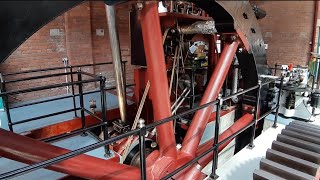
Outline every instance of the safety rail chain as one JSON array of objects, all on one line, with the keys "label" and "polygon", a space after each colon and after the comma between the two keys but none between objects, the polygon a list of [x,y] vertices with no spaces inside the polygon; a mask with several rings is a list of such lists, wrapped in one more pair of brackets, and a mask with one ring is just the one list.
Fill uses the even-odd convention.
[{"label": "safety rail chain", "polygon": [[[78,149],[56,157],[11,171],[6,173],[0,174],[0,179],[11,178],[52,165],[71,158],[88,152],[98,148],[108,146],[112,143],[124,138],[134,135],[139,136],[140,167],[141,179],[146,180],[146,170],[145,137],[147,130],[150,130],[162,124],[170,122],[178,118],[181,118],[187,115],[212,105],[217,105],[216,111],[215,132],[214,142],[212,147],[195,158],[175,170],[161,179],[169,179],[178,173],[192,164],[196,163],[200,159],[206,155],[213,151],[214,152],[213,161],[212,172],[209,178],[216,178],[217,176],[216,172],[218,160],[218,150],[220,146],[232,139],[242,132],[250,127],[252,128],[252,134],[249,146],[253,148],[253,143],[255,135],[256,126],[257,122],[264,118],[270,114],[275,110],[276,112],[273,127],[277,127],[277,122],[280,98],[281,92],[277,99],[276,106],[274,107],[263,115],[259,116],[258,114],[258,110],[260,106],[260,93],[261,87],[280,79],[274,79],[263,83],[260,80],[257,85],[242,91],[236,93],[226,97],[221,97],[221,95],[214,101],[208,103],[183,112],[179,114],[157,121],[142,127],[119,135]],[[225,139],[220,142],[218,142],[221,107],[223,102],[232,98],[238,96],[242,95],[250,91],[256,90],[258,88],[256,96],[256,102],[253,121],[245,127],[234,133]],[[283,91],[282,90],[283,84],[283,76],[280,81],[280,85],[279,92]]]}]

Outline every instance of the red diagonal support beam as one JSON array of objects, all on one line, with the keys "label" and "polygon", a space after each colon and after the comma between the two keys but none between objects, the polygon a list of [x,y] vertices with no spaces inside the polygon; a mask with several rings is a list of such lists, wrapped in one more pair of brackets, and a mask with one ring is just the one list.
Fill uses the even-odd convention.
[{"label": "red diagonal support beam", "polygon": [[[78,156],[72,158],[53,165],[46,168],[48,169],[78,177],[89,179],[97,179],[101,178],[108,179],[140,179],[140,173],[139,169],[129,166],[120,164],[111,160],[105,160],[82,154]],[[31,164],[47,160],[66,153],[70,152],[69,150],[38,141],[24,136],[20,135],[1,129],[0,130],[0,156],[20,162]]]},{"label": "red diagonal support beam", "polygon": [[[200,104],[201,105],[214,101],[217,97],[220,91],[226,77],[229,69],[234,57],[239,44],[238,40],[231,43],[226,43],[226,44],[219,59],[219,61],[215,68],[201,101]],[[197,111],[193,119],[182,145],[182,152],[186,153],[194,157],[201,138],[208,122],[214,106],[212,105]]]},{"label": "red diagonal support beam", "polygon": [[[226,130],[221,134],[219,136],[219,141],[217,142],[220,142],[232,135],[236,133],[247,126],[251,123],[253,119],[253,115],[248,113],[239,118],[233,125],[232,125]],[[204,152],[209,149],[213,146],[213,138],[200,146],[199,147],[197,150],[196,155],[198,155]],[[209,163],[213,158],[213,152],[205,156],[197,162],[202,166],[203,167]],[[233,139],[230,140],[223,144],[219,147],[219,152],[225,148]]]}]

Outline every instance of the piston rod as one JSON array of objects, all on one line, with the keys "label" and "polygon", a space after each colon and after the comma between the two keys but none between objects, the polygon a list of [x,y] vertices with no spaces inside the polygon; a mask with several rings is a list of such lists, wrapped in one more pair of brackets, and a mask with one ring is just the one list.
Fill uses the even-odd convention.
[{"label": "piston rod", "polygon": [[118,98],[119,104],[120,115],[122,122],[126,122],[126,94],[123,75],[122,67],[121,54],[119,41],[118,36],[118,32],[116,26],[116,18],[115,13],[114,6],[112,6],[106,5],[106,12],[107,20],[109,31],[109,36],[111,45],[112,55],[114,70],[116,85],[117,94]]}]

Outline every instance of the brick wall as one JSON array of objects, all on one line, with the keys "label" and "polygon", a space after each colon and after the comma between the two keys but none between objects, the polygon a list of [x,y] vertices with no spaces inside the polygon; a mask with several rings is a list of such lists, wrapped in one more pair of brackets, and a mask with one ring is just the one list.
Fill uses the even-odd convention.
[{"label": "brick wall", "polygon": [[[104,3],[101,1],[86,2],[74,8],[62,15],[43,27],[18,48],[5,62],[0,65],[0,70],[2,73],[15,72],[34,69],[64,66],[61,58],[68,57],[69,65],[75,65],[95,63],[106,62],[111,62],[111,51],[109,42],[106,16]],[[130,61],[129,46],[129,28],[128,5],[122,5],[117,8],[117,20],[121,46],[122,56],[123,60]],[[18,95],[10,98],[11,102],[23,101],[59,95],[66,93],[66,88],[58,88],[49,90]],[[22,89],[37,86],[65,82],[65,76],[59,77],[15,83],[7,86],[7,90]],[[107,85],[114,85],[113,65],[104,65],[91,68],[82,68],[83,71],[97,74],[101,74],[107,77]],[[133,68],[128,61],[126,66],[127,70],[127,83],[133,83]],[[50,29],[59,29],[60,33],[55,36],[50,36]],[[96,35],[96,29],[103,29],[105,35],[101,36]],[[94,83],[85,87],[86,90],[95,88]],[[58,71],[52,71],[49,73],[54,73],[63,72],[63,69]],[[38,73],[32,75],[39,75],[47,73]],[[20,75],[16,77],[26,77],[26,75]]]},{"label": "brick wall", "polygon": [[306,65],[310,57],[309,53],[311,49],[312,30],[313,22],[314,5],[314,1],[254,1],[255,5],[256,4],[267,12],[267,16],[263,19],[259,20],[265,42],[268,46],[267,53],[268,64],[273,66],[275,63],[282,64],[287,64],[292,63],[295,65]]},{"label": "brick wall", "polygon": [[[6,73],[41,68],[63,66],[62,57],[68,57],[70,65],[74,65],[90,63],[108,62],[112,61],[108,35],[105,10],[103,2],[99,1],[86,2],[72,9],[68,12],[58,17],[38,31],[17,49],[4,63],[0,65],[0,71]],[[254,1],[255,4],[267,11],[267,16],[263,19],[259,21],[265,42],[269,45],[267,52],[268,64],[272,65],[276,63],[285,64],[292,63],[296,65],[306,65],[309,58],[310,45],[312,34],[312,28],[314,5],[314,1]],[[117,7],[117,20],[121,50],[123,60],[130,61],[130,55],[128,9],[128,5],[122,5]],[[66,93],[66,88],[52,89],[54,90],[24,94],[11,99],[12,101],[27,100],[52,96]],[[58,77],[37,81],[31,81],[14,84],[8,87],[9,90],[16,89],[21,89],[34,86],[56,83],[61,83],[65,81],[65,77]],[[107,85],[114,85],[113,70],[112,64],[82,69],[97,74],[101,74],[107,77]],[[127,66],[127,83],[133,83],[133,68],[128,61]],[[50,36],[50,29],[59,29],[60,34],[56,36]],[[100,36],[96,35],[96,29],[104,29],[104,35]],[[93,86],[87,86],[87,89],[95,87]]]}]

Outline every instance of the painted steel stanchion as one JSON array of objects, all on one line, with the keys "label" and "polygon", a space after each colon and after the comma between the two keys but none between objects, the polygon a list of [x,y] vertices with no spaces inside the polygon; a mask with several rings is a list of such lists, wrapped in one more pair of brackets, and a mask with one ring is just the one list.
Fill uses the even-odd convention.
[{"label": "painted steel stanchion", "polygon": [[281,77],[281,78],[279,90],[279,94],[277,100],[277,107],[275,117],[274,122],[272,127],[275,128],[277,128],[277,124],[278,116],[279,112],[280,104],[281,95],[283,87],[284,76]]},{"label": "painted steel stanchion", "polygon": [[262,88],[261,83],[262,83],[261,80],[258,80],[258,86],[256,98],[256,104],[255,109],[254,116],[253,120],[254,122],[252,126],[252,133],[250,143],[248,147],[251,149],[254,148],[254,144],[253,142],[255,137],[255,133],[256,129],[257,121],[260,109],[260,98],[261,86]]},{"label": "painted steel stanchion", "polygon": [[[85,117],[84,104],[83,89],[83,84],[79,82],[82,81],[82,77],[81,70],[79,67],[78,74],[78,78],[79,84],[78,82],[79,93],[80,105],[81,111],[81,115],[82,129],[85,128]],[[85,135],[86,135],[86,133],[82,134]]]},{"label": "painted steel stanchion", "polygon": [[[73,106],[75,110],[74,111],[74,116],[77,117],[78,117],[76,107],[75,92],[74,85],[72,84],[71,86],[72,98],[73,102]],[[71,83],[75,82],[74,81],[73,74],[73,67],[71,66],[69,66],[70,77]]]},{"label": "painted steel stanchion", "polygon": [[[103,140],[107,140],[109,138],[108,129],[108,123],[106,117],[106,98],[104,89],[105,87],[106,78],[103,76],[101,76],[100,85],[100,89],[101,107],[101,117],[104,124],[102,127],[103,135]],[[110,157],[111,155],[109,145],[107,145],[103,148],[105,148],[105,157]]]},{"label": "painted steel stanchion", "polygon": [[140,158],[140,162],[141,178],[142,180],[146,180],[146,161],[145,148],[146,150],[145,141],[146,129],[145,124],[145,120],[141,119],[139,121],[140,134],[139,135],[139,144]]},{"label": "painted steel stanchion", "polygon": [[218,153],[219,145],[218,147],[219,141],[218,143],[219,135],[220,118],[221,112],[221,108],[223,103],[222,96],[223,95],[219,94],[217,99],[219,100],[218,104],[216,105],[217,109],[216,110],[216,114],[215,131],[213,147],[214,145],[213,153],[214,153],[213,157],[212,172],[210,175],[210,178],[213,179],[217,179],[219,177],[216,173],[217,168],[218,164]]}]

